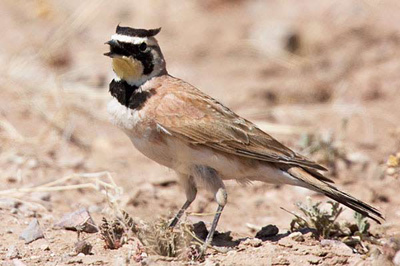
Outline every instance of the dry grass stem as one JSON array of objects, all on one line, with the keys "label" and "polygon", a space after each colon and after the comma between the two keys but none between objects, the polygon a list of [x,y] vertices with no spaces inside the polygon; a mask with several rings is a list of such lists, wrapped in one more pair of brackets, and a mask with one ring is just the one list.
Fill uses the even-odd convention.
[{"label": "dry grass stem", "polygon": [[[113,191],[115,195],[122,195],[122,188],[118,187],[115,183],[112,177],[109,172],[100,172],[96,173],[92,173],[74,174],[40,185],[32,187],[18,188],[9,189],[0,191],[0,196],[20,196],[26,193],[37,192],[45,192],[60,191],[80,189],[91,189],[99,191],[108,197],[112,197],[112,201],[116,201],[114,197],[108,193],[109,189]],[[62,185],[68,181],[74,179],[80,181],[81,177],[83,179],[92,179],[91,182],[81,184],[73,185]],[[105,176],[108,182],[101,180]]]}]

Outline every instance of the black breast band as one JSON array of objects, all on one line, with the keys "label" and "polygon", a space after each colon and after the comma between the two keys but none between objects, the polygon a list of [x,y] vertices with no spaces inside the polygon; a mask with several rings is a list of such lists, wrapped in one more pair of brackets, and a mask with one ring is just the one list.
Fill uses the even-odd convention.
[{"label": "black breast band", "polygon": [[125,81],[122,80],[118,81],[112,80],[109,86],[109,90],[112,96],[116,98],[119,103],[131,109],[140,109],[146,101],[154,92],[144,91],[139,91],[139,87],[130,85]]}]

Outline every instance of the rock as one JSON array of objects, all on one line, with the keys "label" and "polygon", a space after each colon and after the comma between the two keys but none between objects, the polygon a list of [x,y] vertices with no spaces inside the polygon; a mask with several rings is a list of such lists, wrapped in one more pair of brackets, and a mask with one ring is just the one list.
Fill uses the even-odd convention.
[{"label": "rock", "polygon": [[400,266],[400,251],[397,251],[397,252],[394,257],[393,260],[394,265],[399,266]]},{"label": "rock", "polygon": [[34,168],[36,168],[39,164],[39,163],[36,159],[32,158],[30,159],[26,162],[26,166],[31,169]]},{"label": "rock", "polygon": [[91,254],[91,251],[93,247],[90,243],[84,240],[82,240],[75,243],[75,250],[77,254],[81,254],[80,253],[87,255]]},{"label": "rock", "polygon": [[9,247],[7,252],[6,254],[6,258],[9,259],[14,259],[19,258],[21,257],[18,248],[13,245]]},{"label": "rock", "polygon": [[261,227],[254,224],[248,223],[246,223],[246,225],[252,232],[256,232],[262,229],[261,228]]},{"label": "rock", "polygon": [[18,207],[19,212],[25,216],[26,217],[31,217],[36,218],[40,217],[42,212],[43,212],[42,206],[35,204],[22,204],[22,205]]},{"label": "rock", "polygon": [[66,264],[73,264],[71,265],[82,264],[83,262],[82,257],[73,257],[69,259],[66,262]]},{"label": "rock", "polygon": [[288,248],[292,248],[293,247],[293,243],[290,239],[286,238],[283,238],[278,241],[278,245]]},{"label": "rock", "polygon": [[315,250],[311,253],[314,255],[320,257],[326,257],[329,253],[327,251],[319,250]]},{"label": "rock", "polygon": [[278,257],[273,259],[271,265],[290,265],[290,264],[289,260],[288,260],[282,256],[280,254]]},{"label": "rock", "polygon": [[294,232],[292,233],[291,233],[288,237],[294,240],[295,241],[300,242],[304,242],[305,240],[301,232]]},{"label": "rock", "polygon": [[31,198],[34,200],[41,201],[45,201],[49,202],[51,199],[51,194],[48,192],[35,192],[31,194]]},{"label": "rock", "polygon": [[49,244],[47,243],[43,244],[40,246],[40,248],[41,250],[45,251],[49,251],[50,249]]},{"label": "rock", "polygon": [[262,240],[258,238],[247,238],[246,240],[241,243],[244,245],[246,245],[254,247],[260,247],[262,244]]},{"label": "rock", "polygon": [[82,231],[88,233],[94,233],[98,232],[98,228],[95,224],[92,218],[89,213],[85,208],[82,208],[74,212],[70,213],[69,213],[63,216],[60,220],[60,221],[55,224],[55,227],[62,228],[69,230],[78,231]]},{"label": "rock", "polygon": [[235,250],[231,250],[227,252],[226,255],[230,256],[238,254],[237,253],[237,251]]},{"label": "rock", "polygon": [[311,265],[315,265],[320,264],[322,260],[319,258],[316,257],[308,259],[308,261]]},{"label": "rock", "polygon": [[25,244],[28,244],[38,239],[44,238],[44,236],[43,232],[40,227],[39,223],[37,219],[33,219],[30,223],[26,229],[25,228],[21,234],[20,234],[19,238],[25,240]]},{"label": "rock", "polygon": [[20,202],[14,199],[10,198],[1,198],[0,201],[0,209],[9,209],[18,208],[21,204]]},{"label": "rock", "polygon": [[31,260],[33,260],[40,261],[42,257],[37,255],[33,255],[35,256],[31,256],[30,259]]},{"label": "rock", "polygon": [[326,247],[332,247],[329,249],[335,249],[337,253],[338,253],[341,255],[351,256],[353,253],[352,249],[348,246],[342,242],[337,240],[323,239],[322,239],[320,243],[321,243],[321,246]]},{"label": "rock", "polygon": [[386,174],[390,176],[394,175],[396,173],[396,169],[393,167],[388,167],[386,170]]},{"label": "rock", "polygon": [[265,240],[266,238],[274,236],[278,234],[279,230],[275,225],[269,225],[262,227],[260,231],[257,232],[255,237],[262,240]]}]

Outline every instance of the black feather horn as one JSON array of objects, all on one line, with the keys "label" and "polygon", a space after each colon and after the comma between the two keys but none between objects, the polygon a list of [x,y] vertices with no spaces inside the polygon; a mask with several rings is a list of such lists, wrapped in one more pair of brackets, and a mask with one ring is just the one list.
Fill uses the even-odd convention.
[{"label": "black feather horn", "polygon": [[146,30],[148,29],[138,29],[127,27],[123,27],[118,25],[116,29],[116,33],[118,34],[135,37],[151,37],[156,35],[160,32],[161,28],[152,29]]}]

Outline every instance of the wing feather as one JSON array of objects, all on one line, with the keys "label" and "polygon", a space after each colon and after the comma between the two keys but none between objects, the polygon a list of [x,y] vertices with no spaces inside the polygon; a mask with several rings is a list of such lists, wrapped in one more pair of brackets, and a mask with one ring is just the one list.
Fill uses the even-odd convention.
[{"label": "wing feather", "polygon": [[188,84],[181,81],[179,85],[182,89],[174,89],[165,94],[163,99],[157,107],[155,117],[156,123],[173,135],[195,145],[204,145],[217,150],[245,157],[273,163],[281,163],[291,165],[296,165],[307,168],[319,170],[326,170],[324,167],[296,153],[285,146],[250,122],[240,117],[217,101]]}]

